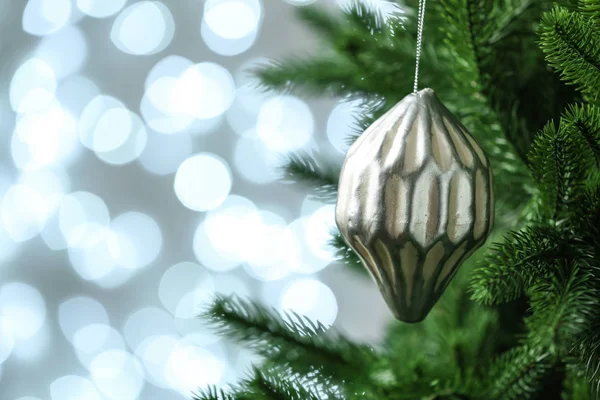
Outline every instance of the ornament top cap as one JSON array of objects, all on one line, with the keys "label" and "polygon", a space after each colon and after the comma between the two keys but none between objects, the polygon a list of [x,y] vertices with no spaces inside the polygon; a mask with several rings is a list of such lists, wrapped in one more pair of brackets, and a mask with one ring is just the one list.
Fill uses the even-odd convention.
[{"label": "ornament top cap", "polygon": [[433,89],[429,88],[424,88],[416,93],[412,93],[411,97],[416,98],[416,100],[420,103],[424,105],[428,105],[432,103],[433,102],[440,102]]}]

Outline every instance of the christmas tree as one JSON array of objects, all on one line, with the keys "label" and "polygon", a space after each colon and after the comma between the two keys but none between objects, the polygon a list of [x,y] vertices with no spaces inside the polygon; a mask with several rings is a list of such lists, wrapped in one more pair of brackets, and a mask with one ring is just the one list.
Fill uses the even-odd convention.
[{"label": "christmas tree", "polygon": [[[257,303],[233,297],[218,297],[204,313],[221,334],[254,350],[265,359],[234,387],[207,389],[195,399],[545,399],[582,400],[596,398],[600,384],[600,142],[600,0],[439,0],[428,3],[421,63],[421,87],[431,87],[474,136],[489,157],[494,174],[496,222],[487,244],[470,257],[427,318],[418,324],[391,323],[381,350],[354,342],[300,315],[279,315]],[[418,18],[415,7],[403,5],[397,13],[385,16],[358,2],[337,15],[315,6],[299,8],[299,17],[320,36],[324,48],[311,58],[293,57],[262,66],[254,71],[267,89],[317,95],[325,93],[363,102],[363,111],[357,118],[355,139],[380,116],[412,90]],[[313,186],[315,195],[323,199],[335,199],[340,168],[317,154],[291,154],[284,170],[286,178]],[[350,268],[365,271],[357,256],[336,231],[332,233],[332,242],[341,258]]]}]

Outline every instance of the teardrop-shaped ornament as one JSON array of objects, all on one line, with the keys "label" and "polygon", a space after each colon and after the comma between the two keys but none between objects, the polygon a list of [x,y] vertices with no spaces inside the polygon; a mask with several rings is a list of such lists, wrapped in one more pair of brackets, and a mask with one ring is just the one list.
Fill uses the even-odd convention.
[{"label": "teardrop-shaped ornament", "polygon": [[462,263],[485,242],[493,224],[494,208],[491,167],[486,155],[468,131],[439,100],[432,89],[427,88],[407,96],[371,125],[350,147],[341,170],[336,208],[336,223],[346,243],[357,253],[379,288],[387,304],[397,319],[406,322],[420,322],[425,318],[440,297]]}]

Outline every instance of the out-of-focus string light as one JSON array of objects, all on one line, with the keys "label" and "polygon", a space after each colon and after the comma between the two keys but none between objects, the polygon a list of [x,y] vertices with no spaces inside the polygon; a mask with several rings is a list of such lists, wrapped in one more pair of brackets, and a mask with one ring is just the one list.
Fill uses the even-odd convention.
[{"label": "out-of-focus string light", "polygon": [[82,279],[97,282],[102,279],[109,276],[117,270],[118,266],[116,261],[109,246],[109,242],[105,239],[110,236],[110,232],[107,232],[106,237],[102,240],[94,245],[89,247],[79,249],[79,248],[69,247],[68,252],[69,260],[74,270]]},{"label": "out-of-focus string light", "polygon": [[43,196],[34,188],[30,186],[21,184],[17,184],[10,187],[2,199],[0,210],[1,218],[4,229],[11,239],[17,242],[27,241],[40,233],[43,227],[47,217],[47,211],[44,202]]},{"label": "out-of-focus string light", "polygon": [[149,337],[157,335],[174,335],[176,334],[173,316],[164,310],[156,307],[146,307],[136,311],[129,316],[124,324],[123,331],[124,338],[128,346],[134,351],[140,345]]},{"label": "out-of-focus string light", "polygon": [[[186,300],[192,301],[188,306],[193,308],[201,305],[195,300],[201,300],[215,293],[214,281],[210,273],[204,268],[196,263],[188,262],[181,262],[170,267],[163,275],[160,281],[158,290],[159,297],[163,305],[172,315],[185,318],[189,318],[188,314],[181,315],[182,310],[182,302]],[[191,295],[189,299],[184,299],[187,295]],[[192,317],[198,315],[192,311]],[[176,315],[179,308],[180,314]]]},{"label": "out-of-focus string light", "polygon": [[[253,250],[253,241],[258,239],[258,235],[255,234],[257,228],[260,227],[261,222],[257,207],[253,202],[241,196],[233,195],[227,198],[219,207],[209,212],[201,225],[205,231],[211,247],[222,257],[238,264],[244,262]],[[205,264],[207,268],[211,269],[214,267],[210,264]],[[228,229],[233,226],[235,226],[235,229]],[[202,252],[201,247],[197,251]]]},{"label": "out-of-focus string light", "polygon": [[59,217],[59,225],[62,235],[65,239],[68,247],[77,248],[87,248],[92,247],[100,243],[107,236],[110,220],[110,216],[107,206],[101,198],[91,193],[82,191],[69,194],[63,198],[60,206]]},{"label": "out-of-focus string light", "polygon": [[297,244],[297,240],[293,232],[287,228],[286,224],[282,217],[274,213],[266,211],[260,211],[258,215],[260,219],[258,224],[254,227],[253,240],[251,241],[248,254],[246,260],[249,271],[254,278],[264,281],[269,281],[281,279],[292,273],[292,268],[293,264],[288,262],[293,257]]},{"label": "out-of-focus string light", "polygon": [[184,132],[174,135],[166,135],[152,131],[148,131],[148,140],[144,150],[138,159],[145,170],[153,174],[160,175],[165,175],[175,173],[181,163],[191,155],[192,151],[192,140],[189,134]]},{"label": "out-of-focus string light", "polygon": [[40,58],[33,57],[21,64],[14,74],[11,81],[9,92],[10,101],[13,111],[21,113],[38,112],[51,105],[55,97],[55,93],[57,88],[57,80],[55,71],[48,62]]},{"label": "out-of-focus string light", "polygon": [[228,70],[218,64],[209,62],[203,62],[188,68],[182,73],[176,81],[169,98],[170,104],[169,103],[171,113],[176,114],[181,114],[202,120],[216,117],[223,114],[229,107],[232,103],[235,92],[235,85],[232,77]]},{"label": "out-of-focus string light", "polygon": [[72,75],[61,81],[56,92],[56,96],[61,105],[78,119],[86,106],[93,99],[100,94],[99,88],[97,86],[93,81],[86,77],[81,75]]},{"label": "out-of-focus string light", "polygon": [[148,55],[157,53],[165,49],[170,43],[174,36],[175,24],[171,13],[164,3],[157,1],[143,1],[135,3],[123,10],[115,20],[111,32],[111,39],[118,49],[126,53],[137,55]]},{"label": "out-of-focus string light", "polygon": [[293,96],[279,96],[268,100],[263,104],[259,113],[256,129],[259,138],[264,142],[267,147],[276,152],[285,152],[297,150],[307,145],[312,137],[314,129],[314,121],[312,113],[306,103],[298,98]]},{"label": "out-of-focus string light", "polygon": [[51,400],[103,400],[94,384],[87,379],[76,375],[67,375],[57,379],[50,384],[50,392]]},{"label": "out-of-focus string light", "polygon": [[11,155],[16,166],[23,170],[31,170],[56,165],[66,166],[75,160],[79,153],[75,118],[57,102],[53,102],[50,106],[37,113],[26,114],[17,118],[17,123],[11,141]]},{"label": "out-of-focus string light", "polygon": [[61,303],[58,308],[58,321],[61,329],[66,339],[72,343],[76,332],[87,325],[98,324],[107,325],[109,322],[108,314],[104,306],[98,301],[89,297],[80,296],[73,297]]},{"label": "out-of-focus string light", "polygon": [[211,153],[199,153],[185,160],[179,167],[176,173],[174,184],[174,190],[177,197],[185,207],[195,211],[207,211],[215,208],[225,201],[231,189],[232,183],[231,171],[227,163],[222,158]]},{"label": "out-of-focus string light", "polygon": [[281,312],[292,311],[296,313],[307,317],[314,321],[318,321],[327,326],[331,326],[334,322],[337,316],[338,308],[335,296],[329,287],[315,279],[306,278],[297,280],[290,284],[282,293],[279,304],[279,308]]},{"label": "out-of-focus string light", "polygon": [[90,372],[92,380],[101,393],[110,400],[137,400],[144,386],[145,380],[142,367],[138,360],[126,351],[120,350],[108,350],[97,355],[92,361],[90,367]]},{"label": "out-of-focus string light", "polygon": [[0,366],[11,356],[13,349],[15,345],[15,338],[10,325],[10,321],[4,319],[4,317],[0,316]]},{"label": "out-of-focus string light", "polygon": [[333,147],[342,154],[346,154],[349,146],[347,142],[350,136],[358,134],[355,128],[356,126],[356,118],[359,114],[360,110],[358,101],[352,102],[342,102],[335,107],[330,114],[327,123],[326,133],[329,140]]},{"label": "out-of-focus string light", "polygon": [[87,15],[91,17],[98,18],[105,18],[113,15],[118,12],[123,8],[127,1],[128,0],[76,0],[76,4],[80,11]]},{"label": "out-of-focus string light", "polygon": [[165,367],[173,350],[178,346],[179,338],[174,335],[161,335],[159,334],[148,337],[137,346],[134,353],[143,364],[145,371],[146,379],[152,384],[158,387],[167,389],[171,387],[165,375],[166,370]]},{"label": "out-of-focus string light", "polygon": [[270,150],[261,140],[254,136],[242,137],[238,140],[235,148],[233,159],[238,172],[243,178],[253,183],[264,184],[275,181],[278,177],[275,171],[276,167],[280,162],[280,155]]},{"label": "out-of-focus string light", "polygon": [[165,369],[165,377],[170,386],[185,396],[188,396],[200,389],[204,389],[211,385],[216,385],[222,380],[225,370],[226,364],[224,360],[216,356],[208,350],[189,344],[178,343],[169,355]]},{"label": "out-of-focus string light", "polygon": [[137,159],[144,149],[147,141],[147,134],[145,126],[139,116],[126,108],[121,101],[111,96],[99,95],[90,101],[83,111],[78,126],[79,137],[83,145],[96,153],[100,159],[110,164],[125,164]]},{"label": "out-of-focus string light", "polygon": [[37,289],[29,285],[19,282],[8,283],[0,287],[0,317],[3,323],[7,324],[15,339],[20,340],[31,338],[40,330],[45,322],[46,316],[46,307],[44,299]]},{"label": "out-of-focus string light", "polygon": [[88,46],[87,41],[82,30],[75,26],[68,26],[53,34],[45,37],[36,48],[34,52],[36,58],[45,61],[52,69],[59,80],[79,71],[84,66],[88,56]]},{"label": "out-of-focus string light", "polygon": [[262,18],[262,9],[260,0],[208,0],[205,4],[203,18],[201,24],[201,34],[206,44],[216,53],[229,56],[239,54],[250,48],[254,42],[256,38]]},{"label": "out-of-focus string light", "polygon": [[32,336],[26,339],[21,339],[16,342],[13,351],[12,356],[20,362],[31,363],[35,363],[44,359],[47,355],[47,351],[51,348],[52,340],[52,330],[48,324],[43,324],[41,328]]},{"label": "out-of-focus string light", "polygon": [[32,35],[41,36],[47,35],[57,31],[63,27],[69,22],[72,11],[71,0],[29,0],[26,5],[23,14],[22,23],[22,27],[24,31]]},{"label": "out-of-focus string light", "polygon": [[83,327],[76,332],[73,337],[73,345],[76,354],[81,364],[87,368],[90,369],[93,362],[97,355],[107,351],[116,350],[123,351],[125,348],[123,339],[120,333],[111,326],[103,324],[92,324]]},{"label": "out-of-focus string light", "polygon": [[160,228],[154,219],[145,214],[137,212],[129,212],[117,216],[110,224],[111,235],[108,239],[108,244],[111,254],[119,266],[129,269],[137,269],[145,266],[153,262],[161,251],[163,242]]}]

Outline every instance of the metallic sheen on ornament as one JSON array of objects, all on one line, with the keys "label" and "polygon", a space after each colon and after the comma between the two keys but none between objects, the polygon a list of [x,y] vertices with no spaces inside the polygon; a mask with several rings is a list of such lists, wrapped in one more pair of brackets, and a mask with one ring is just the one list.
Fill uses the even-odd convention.
[{"label": "metallic sheen on ornament", "polygon": [[425,89],[407,96],[371,125],[349,149],[341,171],[336,209],[336,223],[345,241],[358,255],[377,284],[387,304],[397,319],[406,322],[420,322],[426,317],[455,274],[462,262],[484,243],[493,225],[494,207],[491,169],[487,156],[466,129],[439,100],[432,89]]}]

